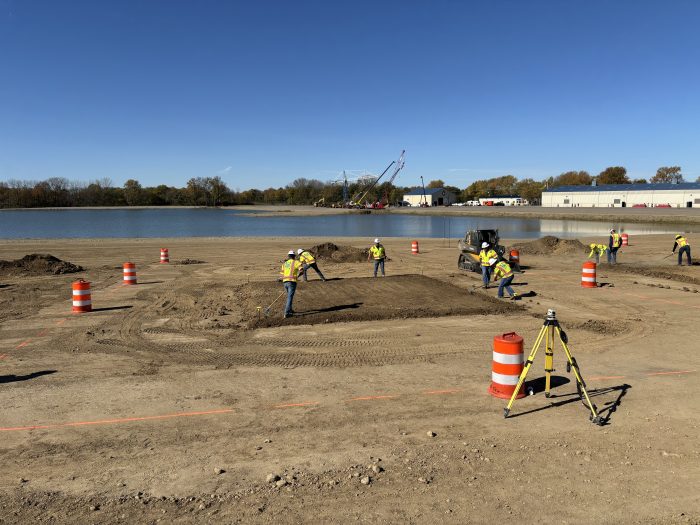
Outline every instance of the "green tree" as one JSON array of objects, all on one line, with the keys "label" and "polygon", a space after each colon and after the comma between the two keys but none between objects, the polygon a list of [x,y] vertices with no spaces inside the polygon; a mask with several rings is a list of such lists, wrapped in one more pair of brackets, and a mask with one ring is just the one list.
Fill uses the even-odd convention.
[{"label": "green tree", "polygon": [[609,167],[604,170],[597,176],[596,180],[598,184],[630,184],[631,182],[627,176],[627,172],[625,168],[620,166],[613,167]]},{"label": "green tree", "polygon": [[443,188],[445,185],[444,181],[440,179],[435,179],[437,180],[431,180],[426,186],[426,188],[436,189],[441,188]]},{"label": "green tree", "polygon": [[681,172],[681,167],[677,166],[673,166],[669,167],[659,167],[655,175],[650,180],[651,183],[666,183],[673,182],[680,183],[685,181]]},{"label": "green tree", "polygon": [[128,206],[134,206],[142,204],[142,198],[143,190],[141,185],[138,181],[133,179],[130,179],[125,182],[123,189],[124,193],[124,197]]},{"label": "green tree", "polygon": [[645,179],[641,178],[639,179],[634,179],[633,182],[635,184],[646,184],[649,182]]},{"label": "green tree", "polygon": [[527,178],[520,181],[516,184],[516,191],[517,195],[526,200],[531,204],[539,204],[541,201],[541,196],[544,186],[543,182],[538,182],[531,178]]}]

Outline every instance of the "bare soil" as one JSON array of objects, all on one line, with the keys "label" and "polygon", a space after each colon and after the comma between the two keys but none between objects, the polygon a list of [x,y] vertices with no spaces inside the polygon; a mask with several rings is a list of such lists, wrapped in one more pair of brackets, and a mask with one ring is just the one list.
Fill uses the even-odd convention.
[{"label": "bare soil", "polygon": [[309,251],[319,260],[339,262],[362,262],[366,260],[368,256],[368,249],[361,249],[350,246],[339,246],[331,242],[327,242],[314,246]]},{"label": "bare soil", "polygon": [[18,259],[9,261],[5,260],[0,260],[0,276],[15,275],[19,274],[30,275],[36,275],[51,274],[56,275],[81,272],[84,268],[66,261],[63,261],[49,254],[31,254]]},{"label": "bare soil", "polygon": [[[395,260],[387,263],[387,278],[373,278],[371,263],[318,259],[328,283],[315,279],[298,285],[293,319],[282,319],[282,296],[260,320],[257,314],[280,295],[279,258],[288,248],[289,239],[219,239],[24,241],[0,242],[6,259],[45,250],[90,269],[74,275],[8,275],[0,283],[0,455],[0,523],[275,523],[419,522],[472,523],[700,523],[700,413],[694,390],[700,373],[692,331],[700,309],[700,296],[680,280],[698,279],[698,268],[655,263],[657,274],[628,273],[623,267],[634,267],[667,244],[667,236],[647,236],[620,251],[618,268],[599,265],[600,289],[581,288],[579,272],[588,252],[520,255],[525,272],[516,274],[514,288],[526,297],[516,303],[496,299],[496,289],[480,290],[481,275],[455,271],[457,248],[437,239],[421,239],[421,255],[411,255],[410,240],[382,239]],[[509,419],[502,418],[507,401],[490,396],[493,336],[513,331],[525,337],[525,353],[531,350],[549,308],[554,309],[605,425],[593,426],[578,396],[558,339],[554,341],[553,396],[544,397],[544,350],[540,349],[527,380],[534,394],[516,401]],[[71,315],[70,282],[79,276],[92,281],[93,313]],[[126,259],[137,263],[139,285],[122,286],[120,264]],[[168,246],[172,258],[205,260],[202,264],[158,264],[160,246]],[[367,239],[345,239],[343,245],[362,251]],[[331,239],[298,239],[298,246],[319,246]]]},{"label": "bare soil", "polygon": [[522,254],[527,255],[569,255],[580,254],[584,252],[586,248],[579,240],[573,239],[574,240],[563,239],[553,236],[545,236],[545,237],[532,241],[517,243],[512,246]]}]

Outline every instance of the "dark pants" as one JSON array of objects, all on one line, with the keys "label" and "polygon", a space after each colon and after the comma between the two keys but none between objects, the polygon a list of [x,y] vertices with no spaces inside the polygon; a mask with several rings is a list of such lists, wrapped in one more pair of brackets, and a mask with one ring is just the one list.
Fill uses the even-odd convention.
[{"label": "dark pants", "polygon": [[680,248],[678,254],[678,265],[682,265],[682,255],[685,251],[688,266],[692,265],[690,246],[688,245],[687,245]]},{"label": "dark pants", "polygon": [[483,266],[481,267],[482,271],[482,279],[484,287],[488,287],[488,286],[490,279],[491,271],[491,267],[489,266]]},{"label": "dark pants", "polygon": [[375,259],[374,262],[374,277],[377,277],[377,273],[379,268],[381,268],[381,275],[385,277],[384,263],[384,259]]},{"label": "dark pants", "polygon": [[292,307],[293,299],[295,292],[297,284],[296,282],[289,281],[284,283],[284,287],[287,293],[287,299],[285,309],[285,317],[290,316],[293,312]]},{"label": "dark pants", "polygon": [[498,297],[504,297],[504,288],[512,298],[516,294],[510,286],[515,276],[511,276],[506,278],[501,279],[498,290]]},{"label": "dark pants", "polygon": [[620,247],[614,247],[610,249],[609,249],[607,253],[607,257],[609,265],[610,264],[616,264],[616,255],[619,248]]},{"label": "dark pants", "polygon": [[316,262],[309,264],[304,264],[303,267],[304,271],[303,276],[304,281],[308,281],[307,276],[308,270],[309,268],[313,268],[319,276],[321,279],[325,281],[325,277],[319,269]]}]

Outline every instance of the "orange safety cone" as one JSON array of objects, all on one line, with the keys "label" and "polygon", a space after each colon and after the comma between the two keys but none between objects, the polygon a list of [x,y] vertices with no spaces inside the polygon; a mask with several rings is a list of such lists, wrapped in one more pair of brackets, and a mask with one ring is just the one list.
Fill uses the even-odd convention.
[{"label": "orange safety cone", "polygon": [[620,245],[625,246],[629,246],[629,235],[626,233],[622,233],[621,236],[622,244]]},{"label": "orange safety cone", "polygon": [[169,263],[169,253],[168,248],[161,248],[160,251],[160,264]]},{"label": "orange safety cone", "polygon": [[419,254],[419,245],[417,241],[412,241],[412,246],[411,251],[413,255]]},{"label": "orange safety cone", "polygon": [[77,313],[92,312],[90,282],[81,279],[72,283],[72,311]]},{"label": "orange safety cone", "polygon": [[[499,335],[494,337],[493,346],[492,371],[492,382],[488,390],[492,396],[503,399],[510,399],[514,392],[523,369],[524,365],[523,338],[514,332]],[[516,398],[525,397],[525,393],[521,390]]]},{"label": "orange safety cone", "polygon": [[129,262],[125,262],[123,265],[123,285],[136,285],[137,283],[136,271],[136,267],[135,263]]}]

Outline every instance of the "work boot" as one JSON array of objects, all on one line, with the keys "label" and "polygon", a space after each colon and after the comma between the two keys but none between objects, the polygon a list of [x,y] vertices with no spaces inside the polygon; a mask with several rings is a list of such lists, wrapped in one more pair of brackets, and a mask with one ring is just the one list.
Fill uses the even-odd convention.
[{"label": "work boot", "polygon": [[517,300],[518,298],[518,294],[516,293],[509,299],[513,300]]}]

